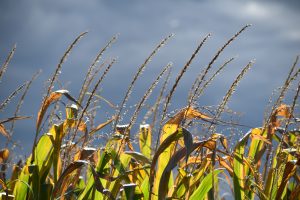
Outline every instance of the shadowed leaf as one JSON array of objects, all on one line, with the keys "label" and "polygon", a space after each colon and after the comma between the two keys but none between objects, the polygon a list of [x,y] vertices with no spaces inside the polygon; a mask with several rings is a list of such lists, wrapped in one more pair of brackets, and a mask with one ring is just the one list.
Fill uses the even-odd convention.
[{"label": "shadowed leaf", "polygon": [[53,195],[54,197],[57,196],[58,193],[60,189],[64,187],[64,185],[63,187],[64,181],[68,175],[69,175],[75,170],[80,168],[86,164],[88,164],[88,162],[86,161],[80,160],[78,160],[74,162],[69,165],[63,172],[59,178],[53,190]]},{"label": "shadowed leaf", "polygon": [[291,161],[287,162],[284,170],[282,179],[281,184],[280,184],[278,189],[277,192],[276,200],[278,200],[282,199],[282,195],[287,186],[288,181],[294,174],[296,170],[296,166],[294,161]]},{"label": "shadowed leaf", "polygon": [[180,132],[181,130],[184,138],[184,142],[186,149],[187,153],[186,151],[186,163],[188,160],[188,158],[192,151],[193,151],[192,146],[193,148],[193,139],[192,135],[189,131],[184,128],[180,129],[179,130]]},{"label": "shadowed leaf", "polygon": [[144,155],[138,152],[130,151],[124,151],[124,153],[131,156],[136,160],[139,162],[146,164],[151,164],[151,161]]}]

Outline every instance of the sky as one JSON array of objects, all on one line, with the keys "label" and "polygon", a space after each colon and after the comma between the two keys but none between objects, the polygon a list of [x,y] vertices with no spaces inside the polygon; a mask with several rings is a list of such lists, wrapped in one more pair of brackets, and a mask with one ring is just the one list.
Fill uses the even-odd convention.
[{"label": "sky", "polygon": [[[209,87],[204,96],[199,99],[199,105],[206,106],[219,104],[234,79],[245,65],[251,60],[255,60],[255,64],[241,82],[228,105],[230,109],[243,114],[240,119],[241,123],[251,126],[261,126],[266,105],[273,92],[282,85],[295,58],[300,52],[300,1],[248,1],[232,0],[224,1],[178,0],[152,1],[132,0],[128,1],[106,0],[91,0],[87,1],[73,0],[60,0],[46,1],[30,0],[26,1],[8,0],[1,0],[0,5],[0,63],[4,62],[13,45],[17,43],[17,49],[14,57],[0,84],[0,103],[4,100],[10,93],[40,69],[42,73],[33,84],[25,99],[20,115],[33,116],[30,120],[18,121],[13,139],[20,142],[23,149],[22,153],[27,154],[30,150],[34,133],[36,116],[40,106],[45,89],[45,82],[53,73],[61,57],[70,43],[82,32],[88,31],[87,35],[77,44],[64,64],[59,79],[73,95],[77,96],[88,67],[97,53],[114,35],[119,34],[118,40],[104,55],[104,59],[117,58],[117,61],[101,86],[101,94],[116,105],[120,103],[133,76],[137,69],[160,41],[169,34],[174,33],[174,37],[162,48],[149,64],[137,83],[130,99],[131,104],[137,103],[149,85],[164,65],[171,61],[174,66],[170,84],[173,84],[177,74],[188,60],[199,43],[208,33],[212,35],[183,77],[174,95],[170,109],[178,109],[186,105],[186,99],[190,88],[197,75],[209,62],[219,48],[242,27],[247,24],[253,25],[240,35],[222,54],[214,66],[214,70],[226,60],[232,57],[236,58]],[[1,119],[13,115],[17,97],[0,113]],[[0,149],[4,146],[4,139],[0,138]],[[99,123],[105,120],[99,118]]]}]

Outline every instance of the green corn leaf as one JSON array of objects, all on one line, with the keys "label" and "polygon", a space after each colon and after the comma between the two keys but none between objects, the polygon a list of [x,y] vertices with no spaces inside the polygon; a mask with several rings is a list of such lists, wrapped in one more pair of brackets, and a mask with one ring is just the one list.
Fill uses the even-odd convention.
[{"label": "green corn leaf", "polygon": [[20,176],[19,174],[19,178],[15,180],[17,181],[15,185],[14,192],[15,200],[23,200],[27,198],[27,194],[31,191],[30,195],[34,195],[32,191],[31,186],[27,183],[29,183],[30,175],[28,171],[28,167],[29,166],[25,165],[22,170]]},{"label": "green corn leaf", "polygon": [[212,172],[211,172],[207,175],[204,178],[201,182],[200,184],[193,194],[191,195],[190,200],[203,200],[209,191],[212,187],[212,176],[214,176],[214,180],[217,180],[218,177],[217,177],[219,173],[220,173],[224,170],[220,169],[216,169]]},{"label": "green corn leaf", "polygon": [[151,148],[152,132],[150,127],[151,126],[147,124],[145,125],[140,125],[139,140],[139,144],[141,153],[147,157],[149,160],[151,157]]},{"label": "green corn leaf", "polygon": [[148,200],[149,198],[149,188],[150,190],[149,185],[149,177],[147,176],[146,175],[142,183],[141,184],[141,189],[144,196],[144,200]]},{"label": "green corn leaf", "polygon": [[234,170],[233,179],[234,189],[235,199],[244,199],[245,193],[245,170],[244,157],[245,145],[246,145],[250,135],[251,135],[251,131],[249,131],[238,143],[235,148],[234,151],[233,172]]}]

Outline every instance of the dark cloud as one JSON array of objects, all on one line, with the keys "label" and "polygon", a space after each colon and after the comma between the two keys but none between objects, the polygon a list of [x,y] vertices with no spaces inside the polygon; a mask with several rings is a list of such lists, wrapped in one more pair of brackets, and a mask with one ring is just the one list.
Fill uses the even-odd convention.
[{"label": "dark cloud", "polygon": [[[77,95],[88,66],[101,47],[116,33],[121,33],[118,42],[106,53],[105,58],[118,57],[118,62],[114,67],[103,84],[103,95],[118,104],[138,66],[140,65],[162,38],[173,32],[175,36],[153,59],[136,86],[130,102],[135,103],[142,95],[148,86],[163,65],[172,60],[174,64],[174,73],[171,85],[177,73],[189,58],[200,40],[208,33],[212,33],[212,37],[207,43],[184,76],[173,100],[173,108],[177,108],[185,104],[187,94],[195,77],[214,55],[217,50],[237,31],[245,24],[250,23],[254,25],[237,39],[221,56],[215,68],[231,56],[238,57],[209,88],[207,92],[199,101],[199,105],[214,105],[219,103],[230,85],[241,69],[249,60],[256,59],[256,63],[239,86],[229,105],[232,109],[245,113],[244,119],[252,126],[259,126],[263,116],[264,108],[273,90],[281,85],[295,56],[300,52],[300,28],[298,24],[300,17],[298,1],[239,1],[235,0],[225,1],[129,1],[104,1],[95,0],[82,2],[73,0],[55,1],[11,1],[6,0],[0,2],[0,57],[2,63],[14,43],[18,45],[16,54],[1,84],[1,100],[5,98],[10,92],[24,81],[29,79],[36,70],[42,69],[43,73],[33,86],[24,103],[22,114],[33,115],[33,120],[22,123],[23,128],[19,127],[15,136],[17,140],[25,140],[23,131],[27,132],[25,148],[27,152],[33,133],[33,126],[37,111],[42,98],[44,81],[51,75],[66,48],[79,33],[89,29],[89,34],[77,45],[64,65],[60,78],[64,83],[71,81],[69,88],[72,93]],[[13,113],[14,106],[10,105],[3,115],[8,116]]]}]

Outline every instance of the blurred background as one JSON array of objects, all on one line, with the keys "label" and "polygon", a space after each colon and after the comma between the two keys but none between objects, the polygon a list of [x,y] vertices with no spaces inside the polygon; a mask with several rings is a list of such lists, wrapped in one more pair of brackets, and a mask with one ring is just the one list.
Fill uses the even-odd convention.
[{"label": "blurred background", "polygon": [[[241,113],[240,123],[253,127],[262,125],[266,105],[273,92],[282,85],[295,58],[300,52],[300,1],[244,1],[236,0],[218,1],[184,0],[147,1],[135,0],[126,1],[108,0],[91,0],[87,1],[71,0],[40,1],[36,0],[18,1],[4,0],[0,1],[0,60],[2,65],[14,44],[17,44],[17,50],[0,85],[0,98],[1,102],[20,85],[27,80],[41,68],[42,72],[32,85],[25,99],[20,115],[33,116],[29,119],[17,122],[13,139],[22,146],[15,149],[23,155],[28,155],[33,142],[36,118],[45,90],[46,82],[52,74],[69,44],[83,31],[90,32],[77,44],[64,64],[59,79],[72,95],[77,96],[88,68],[96,54],[115,34],[119,34],[118,40],[104,55],[103,60],[117,57],[117,61],[101,86],[101,95],[116,105],[120,103],[137,69],[160,41],[171,33],[176,34],[158,53],[149,64],[135,86],[128,105],[136,104],[164,65],[171,61],[174,67],[170,83],[173,84],[177,74],[188,60],[199,43],[210,32],[212,35],[183,77],[174,95],[169,111],[181,108],[186,105],[187,96],[193,82],[199,73],[209,62],[219,48],[242,27],[247,24],[253,24],[227,48],[214,65],[214,70],[232,56],[236,58],[207,89],[204,96],[199,99],[199,106],[218,105],[235,78],[244,66],[251,60],[255,59],[255,64],[241,82],[228,105],[231,110]],[[1,119],[13,115],[20,95],[11,101],[4,111],[0,113]],[[108,117],[115,112],[105,107],[99,110],[101,116]],[[5,140],[1,135],[0,142],[0,148],[4,148]],[[155,100],[161,84],[152,96]],[[99,118],[97,123],[105,122],[106,118]],[[53,90],[62,89],[56,86]]]}]

